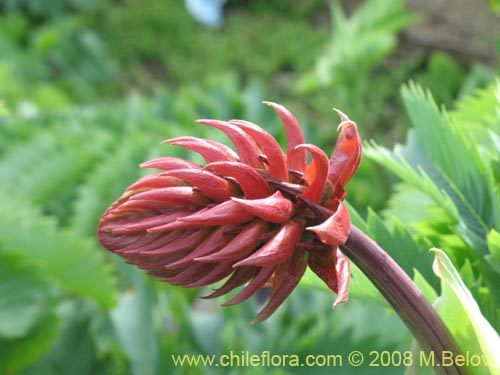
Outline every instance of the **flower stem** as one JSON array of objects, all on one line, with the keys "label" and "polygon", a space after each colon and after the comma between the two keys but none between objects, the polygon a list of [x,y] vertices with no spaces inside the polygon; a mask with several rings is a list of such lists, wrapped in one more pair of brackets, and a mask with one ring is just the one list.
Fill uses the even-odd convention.
[{"label": "flower stem", "polygon": [[[371,281],[396,311],[419,343],[427,358],[434,358],[434,369],[441,374],[465,375],[469,373],[468,369],[457,365],[454,360],[450,362],[449,358],[455,358],[460,352],[451,334],[435,310],[407,274],[383,249],[357,227],[352,224],[348,240],[341,248],[344,254],[352,260]],[[443,352],[448,360],[443,361]]]}]

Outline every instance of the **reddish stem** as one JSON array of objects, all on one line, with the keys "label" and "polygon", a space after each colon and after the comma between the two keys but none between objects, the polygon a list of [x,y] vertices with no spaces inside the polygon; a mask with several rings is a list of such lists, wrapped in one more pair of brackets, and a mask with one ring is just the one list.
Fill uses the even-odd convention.
[{"label": "reddish stem", "polygon": [[441,374],[454,375],[464,375],[469,374],[468,368],[459,366],[454,363],[448,366],[448,361],[443,362],[443,353],[447,355],[452,354],[454,359],[460,352],[455,341],[446,326],[430,303],[426,300],[422,293],[401,267],[375,242],[359,229],[352,225],[348,240],[341,248],[344,254],[351,259],[372,282],[400,316],[420,345],[427,356],[434,355],[435,361],[434,369]]}]

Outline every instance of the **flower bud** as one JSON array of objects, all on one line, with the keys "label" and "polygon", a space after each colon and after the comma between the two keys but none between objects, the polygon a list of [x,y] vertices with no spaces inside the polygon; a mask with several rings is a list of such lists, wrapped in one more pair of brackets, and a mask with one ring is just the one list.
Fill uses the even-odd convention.
[{"label": "flower bud", "polygon": [[[253,321],[262,321],[272,314],[296,287],[308,266],[337,294],[336,303],[347,301],[350,272],[349,263],[339,248],[348,238],[351,220],[343,201],[346,194],[344,188],[359,166],[361,155],[361,142],[355,124],[339,111],[341,117],[340,134],[331,158],[315,145],[306,144],[298,121],[288,110],[279,104],[264,102],[274,109],[283,122],[288,142],[287,153],[283,153],[277,141],[258,125],[242,120],[223,121],[199,119],[198,123],[217,128],[226,134],[235,146],[236,151],[220,143],[194,137],[179,137],[164,142],[169,144],[184,147],[200,154],[207,161],[204,166],[173,157],[158,158],[142,164],[141,167],[161,170],[137,181],[104,213],[98,228],[98,239],[104,247],[162,281],[186,287],[204,287],[225,279],[225,283],[205,298],[215,298],[245,285],[226,305],[239,303],[249,298],[264,286],[272,286],[271,295],[266,305]],[[307,164],[307,153],[311,153],[311,162]]]}]

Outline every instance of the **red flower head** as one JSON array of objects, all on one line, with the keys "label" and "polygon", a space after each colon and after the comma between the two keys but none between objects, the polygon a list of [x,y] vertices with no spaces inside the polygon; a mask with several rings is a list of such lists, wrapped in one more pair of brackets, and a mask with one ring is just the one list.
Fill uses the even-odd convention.
[{"label": "red flower head", "polygon": [[[223,121],[198,119],[198,123],[214,127],[225,133],[233,143],[237,152],[222,144],[209,140],[192,137],[178,137],[165,142],[198,152],[206,161],[205,167],[175,157],[163,157],[144,163],[141,167],[163,170],[135,182],[104,214],[98,227],[98,237],[103,246],[163,281],[187,287],[199,287],[206,286],[227,278],[226,282],[206,298],[212,298],[220,296],[244,284],[244,288],[225,305],[237,304],[247,299],[262,287],[268,285],[272,287],[270,299],[254,321],[262,321],[274,312],[298,284],[308,265],[337,295],[335,304],[347,301],[350,264],[338,247],[347,240],[350,227],[350,218],[343,201],[346,194],[344,187],[357,170],[361,157],[361,144],[356,125],[341,112],[340,134],[331,159],[317,146],[306,144],[299,124],[293,115],[281,105],[266,102],[280,117],[284,125],[288,141],[287,154],[283,153],[277,141],[267,132],[255,124],[241,120]],[[313,157],[307,165],[307,152]]]}]

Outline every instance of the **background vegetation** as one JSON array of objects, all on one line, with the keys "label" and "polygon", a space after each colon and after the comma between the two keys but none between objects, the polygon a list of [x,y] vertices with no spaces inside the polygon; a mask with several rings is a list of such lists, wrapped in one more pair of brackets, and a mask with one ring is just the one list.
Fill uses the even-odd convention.
[{"label": "background vegetation", "polygon": [[[277,118],[261,100],[279,101],[295,113],[305,129],[307,141],[328,150],[334,146],[337,120],[330,108],[339,107],[358,123],[367,147],[361,169],[347,188],[354,221],[388,250],[425,291],[431,302],[442,292],[439,280],[432,272],[430,246],[444,248],[492,326],[500,331],[500,213],[498,186],[500,179],[500,112],[497,62],[412,45],[406,33],[411,28],[426,28],[425,13],[408,7],[403,0],[370,0],[354,2],[302,1],[229,0],[225,5],[223,23],[216,28],[197,22],[180,0],[113,1],[109,0],[6,0],[0,3],[0,296],[0,374],[262,374],[296,374],[296,368],[234,368],[174,367],[170,354],[215,354],[270,351],[276,354],[345,354],[352,350],[409,350],[413,341],[407,330],[366,279],[354,268],[350,302],[331,311],[332,295],[308,275],[276,314],[258,326],[248,324],[261,305],[259,298],[231,308],[219,308],[224,299],[208,302],[197,298],[205,291],[182,289],[157,282],[100,248],[94,236],[99,217],[129,184],[145,173],[136,165],[159,155],[194,156],[158,143],[166,138],[190,134],[225,141],[219,133],[195,125],[195,118],[243,118],[260,124],[281,139],[285,138]],[[405,368],[362,368],[365,374],[403,374]],[[332,369],[315,367],[307,373],[329,373]],[[493,17],[499,3],[490,0],[489,14]],[[489,40],[493,51],[498,39]]]}]

